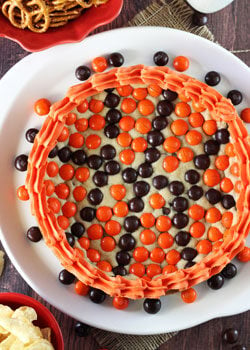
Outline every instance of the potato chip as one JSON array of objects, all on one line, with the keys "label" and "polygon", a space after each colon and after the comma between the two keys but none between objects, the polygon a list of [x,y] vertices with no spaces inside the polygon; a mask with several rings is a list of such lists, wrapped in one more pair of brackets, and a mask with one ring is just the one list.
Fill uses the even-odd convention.
[{"label": "potato chip", "polygon": [[5,340],[2,340],[4,341],[0,343],[0,350],[9,350],[13,343],[15,342],[16,338],[14,335],[10,334]]},{"label": "potato chip", "polygon": [[39,339],[41,340],[37,340],[32,343],[32,344],[27,347],[25,347],[25,349],[30,350],[54,350],[54,348],[50,342],[45,339]]},{"label": "potato chip", "polygon": [[8,317],[10,318],[14,312],[13,311],[9,306],[4,305],[0,304],[0,317]]},{"label": "potato chip", "polygon": [[4,265],[4,252],[0,250],[0,276],[1,276],[3,271]]},{"label": "potato chip", "polygon": [[46,328],[41,329],[41,331],[43,338],[51,342],[51,328],[48,327]]},{"label": "potato chip", "polygon": [[25,348],[24,344],[17,338],[16,338],[14,342],[9,349],[10,350],[24,350]]},{"label": "potato chip", "polygon": [[33,308],[25,306],[22,306],[15,310],[12,316],[12,318],[25,318],[31,322],[37,320],[37,314],[35,310]]}]

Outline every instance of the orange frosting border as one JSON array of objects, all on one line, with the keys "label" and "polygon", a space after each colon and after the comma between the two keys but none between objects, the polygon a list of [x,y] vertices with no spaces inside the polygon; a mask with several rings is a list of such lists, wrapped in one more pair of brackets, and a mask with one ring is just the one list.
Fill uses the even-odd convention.
[{"label": "orange frosting border", "polygon": [[[194,78],[173,71],[167,67],[150,67],[142,65],[128,67],[114,68],[107,72],[93,75],[84,83],[71,87],[68,91],[66,97],[52,106],[49,114],[36,138],[31,152],[29,156],[27,177],[25,185],[29,193],[32,213],[36,218],[41,229],[46,245],[50,247],[61,263],[63,267],[72,273],[85,284],[101,289],[111,296],[122,296],[134,299],[143,298],[157,298],[172,290],[185,290],[205,280],[218,273],[243,249],[250,225],[250,137],[230,100],[225,98],[217,91]],[[221,246],[216,250],[211,252],[198,263],[189,268],[158,276],[149,281],[142,278],[137,278],[133,280],[120,276],[111,277],[97,268],[86,260],[83,253],[80,249],[71,247],[67,241],[64,230],[59,227],[55,215],[48,207],[46,197],[44,181],[47,163],[48,154],[54,147],[65,123],[67,114],[84,101],[87,97],[92,96],[106,89],[128,84],[157,84],[164,89],[170,89],[189,98],[207,108],[212,118],[217,121],[224,121],[228,123],[230,134],[233,140],[240,170],[241,192],[236,204],[237,208],[237,222],[226,236]]]}]

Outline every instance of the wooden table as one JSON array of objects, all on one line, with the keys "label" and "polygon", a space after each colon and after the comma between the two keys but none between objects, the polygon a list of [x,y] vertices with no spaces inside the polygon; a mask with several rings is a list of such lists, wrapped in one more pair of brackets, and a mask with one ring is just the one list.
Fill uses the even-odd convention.
[{"label": "wooden table", "polygon": [[[160,347],[160,350],[210,350],[229,349],[231,348],[221,345],[221,336],[222,330],[231,327],[235,327],[240,330],[240,336],[241,342],[250,347],[250,311],[245,313],[225,318],[216,319],[196,327],[181,332],[175,337]],[[249,6],[249,0],[237,0],[225,9],[215,14],[209,15],[209,22],[208,26],[214,34],[216,40],[227,49],[237,51],[236,55],[250,66],[250,52],[243,53],[244,50],[250,49]],[[60,312],[43,300],[42,301],[53,313],[59,322],[64,336],[66,350],[94,350],[98,349],[98,345],[92,336],[85,338],[78,338],[74,333],[74,325],[75,321],[71,318]],[[6,265],[4,273],[1,279],[0,291],[3,292],[7,291],[18,292],[29,295],[39,300],[42,300],[23,280],[13,266],[6,256]],[[18,61],[28,54],[15,43],[5,39],[0,39],[0,78],[6,72]],[[95,32],[99,32],[110,29],[123,26],[138,12],[151,2],[151,0],[125,0],[123,9],[121,15],[112,23],[100,28]]]}]

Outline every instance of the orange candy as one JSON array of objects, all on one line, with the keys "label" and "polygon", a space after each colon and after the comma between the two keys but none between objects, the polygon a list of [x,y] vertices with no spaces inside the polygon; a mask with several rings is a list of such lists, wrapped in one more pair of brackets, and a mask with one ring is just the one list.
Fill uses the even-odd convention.
[{"label": "orange candy", "polygon": [[76,132],[76,133],[71,134],[69,138],[69,145],[75,148],[81,148],[83,146],[84,142],[84,138],[82,134]]},{"label": "orange candy", "polygon": [[145,100],[141,100],[138,104],[138,111],[139,111],[141,115],[146,116],[147,116],[153,113],[155,109],[155,107],[152,101],[148,100],[149,99],[143,99]]},{"label": "orange candy", "polygon": [[124,149],[126,150],[122,150],[119,155],[120,161],[124,164],[129,165],[133,162],[135,158],[135,154],[133,150],[129,149]]},{"label": "orange candy", "polygon": [[175,57],[175,58],[173,62],[173,65],[175,69],[176,70],[180,72],[186,71],[189,67],[189,61],[187,57],[183,56],[179,56]]},{"label": "orange candy", "polygon": [[149,264],[146,270],[146,273],[148,277],[152,278],[157,275],[160,275],[162,271],[160,265],[156,264]]},{"label": "orange candy", "polygon": [[163,207],[165,204],[165,200],[161,195],[156,193],[157,194],[152,194],[150,197],[149,202],[150,206],[155,209],[159,209]]},{"label": "orange candy", "polygon": [[56,198],[50,197],[52,198],[49,198],[47,202],[48,204],[49,209],[55,213],[59,213],[61,206],[60,201]]},{"label": "orange candy", "polygon": [[89,286],[86,285],[80,281],[77,281],[75,285],[75,289],[74,287],[76,293],[79,295],[84,296],[88,294],[89,290]]},{"label": "orange candy", "polygon": [[49,196],[50,196],[54,193],[55,189],[55,187],[54,183],[50,180],[45,180],[44,183],[46,191],[46,195]]},{"label": "orange candy", "polygon": [[112,271],[112,267],[110,263],[104,260],[97,262],[97,267],[101,270],[105,272],[110,272]]},{"label": "orange candy", "polygon": [[81,167],[77,168],[75,173],[75,177],[79,182],[83,182],[87,181],[88,177],[89,179],[90,172],[88,168],[84,167]]},{"label": "orange candy", "polygon": [[222,216],[221,222],[224,227],[228,229],[229,228],[231,227],[233,220],[233,213],[231,212],[225,212]]},{"label": "orange candy", "polygon": [[133,91],[132,95],[135,99],[140,101],[141,100],[145,99],[148,93],[147,89],[145,88],[135,88]]},{"label": "orange candy", "polygon": [[18,187],[17,191],[17,195],[18,199],[23,200],[21,201],[25,201],[29,200],[29,195],[27,190],[24,185],[19,187]]},{"label": "orange candy", "polygon": [[234,189],[236,193],[240,193],[242,189],[243,184],[242,183],[241,181],[236,181],[234,188]]},{"label": "orange candy", "polygon": [[107,237],[102,238],[101,242],[101,246],[102,250],[106,252],[110,252],[114,250],[116,245],[116,244],[115,240],[111,237],[107,236]]},{"label": "orange candy", "polygon": [[119,217],[125,217],[128,213],[128,206],[126,202],[120,201],[121,202],[117,202],[113,208],[114,215],[118,216]]},{"label": "orange candy", "polygon": [[112,197],[118,201],[122,200],[125,196],[126,194],[126,190],[125,186],[117,184],[118,185],[112,185],[110,188],[110,193]]},{"label": "orange candy", "polygon": [[219,184],[221,179],[220,176],[219,172],[215,169],[208,169],[204,172],[203,176],[203,180],[206,185],[210,187],[213,187]]},{"label": "orange candy", "polygon": [[103,110],[104,106],[104,103],[101,101],[93,98],[90,100],[89,107],[90,111],[94,113],[99,113]]},{"label": "orange candy", "polygon": [[173,265],[167,265],[163,268],[162,273],[165,274],[171,273],[177,271],[177,267]]},{"label": "orange candy", "polygon": [[58,217],[57,220],[59,226],[64,230],[66,230],[69,226],[70,224],[68,218],[62,215]]},{"label": "orange candy", "polygon": [[192,104],[192,106],[196,113],[197,112],[203,112],[206,108],[201,104],[197,101],[196,103],[193,99]]},{"label": "orange candy", "polygon": [[203,125],[203,130],[206,134],[211,136],[211,135],[215,134],[215,133],[217,130],[217,124],[215,120],[206,120]]},{"label": "orange candy", "polygon": [[188,131],[188,132],[185,136],[187,142],[191,145],[197,145],[201,143],[202,139],[202,134],[199,132],[195,130],[190,130],[192,131]]},{"label": "orange candy", "polygon": [[138,262],[143,262],[147,260],[149,256],[149,254],[148,250],[144,247],[138,247],[134,249],[133,254],[134,259]]},{"label": "orange candy", "polygon": [[190,288],[181,292],[181,296],[182,300],[186,303],[192,303],[196,300],[197,296],[197,294],[195,290],[196,289]]},{"label": "orange candy", "polygon": [[204,208],[201,206],[197,204],[192,205],[188,210],[188,213],[191,218],[196,221],[200,220],[204,217],[205,213]]},{"label": "orange candy", "polygon": [[124,118],[123,116],[119,122],[119,127],[124,131],[129,131],[134,128],[135,123],[134,119],[130,116],[125,116]]},{"label": "orange candy", "polygon": [[208,240],[204,239],[204,240],[199,241],[197,245],[196,244],[196,248],[199,254],[207,254],[211,252],[212,250],[212,243]]},{"label": "orange candy", "polygon": [[174,241],[173,237],[167,232],[163,232],[165,233],[161,233],[158,238],[158,241],[157,241],[159,245],[162,249],[166,249],[171,247],[173,245]]},{"label": "orange candy", "polygon": [[190,227],[189,231],[192,237],[197,238],[198,238],[202,237],[205,232],[205,225],[203,223],[199,222],[194,222],[196,223],[193,223]]},{"label": "orange candy", "polygon": [[172,132],[176,135],[178,136],[185,135],[188,130],[188,125],[184,120],[180,119],[179,119],[172,122],[171,127]]},{"label": "orange candy", "polygon": [[244,248],[237,256],[238,260],[242,262],[249,262],[250,260],[250,248],[248,247],[244,247]]},{"label": "orange candy", "polygon": [[39,115],[40,116],[47,115],[49,113],[51,104],[49,100],[44,98],[37,100],[34,105],[34,109],[35,113]]},{"label": "orange candy", "polygon": [[127,147],[131,144],[132,140],[132,138],[130,134],[126,132],[125,132],[118,134],[117,140],[118,144],[122,147]]},{"label": "orange candy", "polygon": [[93,262],[97,262],[101,260],[101,256],[99,252],[98,251],[98,250],[90,248],[90,249],[87,250],[87,256],[89,260]]},{"label": "orange candy", "polygon": [[92,68],[94,72],[102,72],[106,70],[108,66],[108,65],[107,61],[105,57],[97,57],[93,59],[91,63]]},{"label": "orange candy", "polygon": [[147,134],[151,129],[152,128],[150,120],[148,118],[140,117],[142,118],[138,118],[135,124],[135,127],[136,131],[137,131],[142,134]]},{"label": "orange candy", "polygon": [[75,122],[77,117],[75,113],[69,113],[66,119],[66,124],[69,125],[73,125]]},{"label": "orange candy", "polygon": [[168,137],[167,137],[164,142],[163,145],[164,150],[169,153],[174,153],[180,148],[181,144],[180,140],[176,137],[172,136]]},{"label": "orange candy", "polygon": [[180,254],[177,250],[173,249],[169,251],[168,252],[166,255],[166,260],[169,265],[176,265],[179,261],[181,259],[181,255]]},{"label": "orange candy", "polygon": [[59,172],[60,176],[63,180],[67,181],[72,179],[74,175],[74,169],[72,165],[68,164],[64,164],[60,167]]},{"label": "orange candy", "polygon": [[210,223],[215,223],[221,220],[221,215],[220,211],[216,208],[211,208],[207,210],[205,217],[206,221]]},{"label": "orange candy", "polygon": [[234,145],[231,143],[227,143],[225,147],[225,152],[228,157],[234,157],[235,155],[234,149]]},{"label": "orange candy", "polygon": [[212,250],[215,251],[219,249],[220,249],[221,246],[223,242],[222,241],[218,241],[214,243],[212,247]]},{"label": "orange candy", "polygon": [[151,95],[149,96],[156,97],[160,96],[162,92],[162,88],[159,85],[155,84],[150,84],[148,87],[148,93]]},{"label": "orange candy", "polygon": [[92,225],[88,227],[87,232],[87,236],[88,234],[89,239],[94,240],[98,240],[102,238],[103,236],[103,229],[101,225],[99,224],[92,224]]},{"label": "orange candy", "polygon": [[223,238],[223,236],[221,232],[218,228],[214,227],[210,227],[208,231],[208,237],[210,241],[215,242]]},{"label": "orange candy", "polygon": [[188,95],[187,97],[186,91],[185,93],[179,94],[178,97],[181,101],[186,102],[192,101],[191,100],[191,99]]},{"label": "orange candy", "polygon": [[85,237],[80,237],[82,238],[78,239],[78,243],[80,244],[83,249],[88,250],[90,246],[90,242],[89,238]]},{"label": "orange candy", "polygon": [[185,102],[180,102],[176,104],[175,109],[175,114],[179,117],[183,118],[187,117],[191,114],[191,110],[190,105]]},{"label": "orange candy", "polygon": [[233,163],[230,168],[230,170],[231,174],[237,177],[241,176],[240,175],[240,171],[239,168],[238,163]]},{"label": "orange candy", "polygon": [[77,186],[73,191],[73,195],[75,200],[78,202],[82,201],[85,197],[87,192],[85,188],[81,186]]},{"label": "orange candy", "polygon": [[62,210],[62,212],[64,216],[68,218],[72,217],[76,214],[77,210],[76,204],[72,202],[67,202],[63,205]]},{"label": "orange candy", "polygon": [[101,138],[97,135],[93,134],[91,135],[89,135],[86,139],[86,144],[87,148],[92,149],[96,149],[100,146],[101,142]]},{"label": "orange candy", "polygon": [[63,142],[67,140],[69,136],[69,132],[68,128],[64,126],[58,138],[58,142]]},{"label": "orange candy", "polygon": [[94,130],[100,130],[104,128],[105,124],[105,120],[103,116],[95,114],[96,115],[91,116],[89,120],[89,127]]},{"label": "orange candy", "polygon": [[215,162],[215,164],[216,168],[223,171],[227,169],[229,165],[229,159],[227,155],[223,155],[216,157]]},{"label": "orange candy", "polygon": [[230,179],[225,177],[226,178],[223,178],[220,184],[220,187],[223,192],[228,193],[232,191],[234,187],[234,186],[231,180]]},{"label": "orange candy", "polygon": [[130,98],[124,98],[121,103],[121,109],[124,113],[129,114],[135,111],[136,107],[136,103],[134,99]]},{"label": "orange candy", "polygon": [[98,208],[96,212],[96,217],[99,221],[106,222],[110,220],[112,216],[112,209],[110,207],[106,206],[102,206]]},{"label": "orange candy", "polygon": [[164,251],[160,248],[157,247],[153,249],[152,250],[150,254],[150,259],[154,262],[159,263],[163,262],[165,258],[165,254]]},{"label": "orange candy", "polygon": [[116,296],[115,298],[114,296],[112,303],[115,308],[121,310],[123,310],[127,308],[129,304],[129,300],[128,298]]},{"label": "orange candy", "polygon": [[88,126],[88,120],[85,118],[81,118],[77,120],[76,119],[75,125],[75,129],[76,127],[77,131],[82,132],[87,130]]},{"label": "orange candy", "polygon": [[125,97],[129,96],[133,92],[133,88],[129,85],[127,85],[123,86],[117,87],[117,92],[118,92],[120,96]]},{"label": "orange candy", "polygon": [[52,161],[48,163],[47,166],[46,171],[49,177],[54,177],[58,174],[59,168],[58,164],[56,162]]},{"label": "orange candy", "polygon": [[140,217],[141,225],[146,228],[150,228],[150,227],[154,226],[155,220],[155,218],[152,213],[145,213]]},{"label": "orange candy", "polygon": [[141,242],[145,245],[150,245],[154,243],[156,239],[156,235],[155,234],[152,230],[148,229],[143,230],[140,234],[140,238]]},{"label": "orange candy", "polygon": [[174,156],[169,156],[165,157],[162,164],[163,168],[166,172],[170,173],[174,171],[178,168],[179,164],[179,163],[178,159]]},{"label": "orange candy", "polygon": [[146,140],[142,137],[137,137],[139,138],[135,138],[132,142],[131,149],[132,147],[133,151],[138,152],[144,152],[147,148],[148,145]]},{"label": "orange candy", "polygon": [[120,223],[114,220],[111,220],[107,222],[106,221],[105,228],[106,233],[112,236],[114,236],[120,233],[121,229],[121,227]]},{"label": "orange candy", "polygon": [[204,122],[204,118],[201,113],[191,113],[189,117],[189,121],[190,125],[194,128],[200,127],[202,126]]},{"label": "orange candy", "polygon": [[246,109],[242,110],[240,116],[243,121],[247,123],[250,123],[250,108],[244,108]]},{"label": "orange candy", "polygon": [[77,106],[77,111],[80,113],[85,113],[88,109],[88,102],[86,98],[81,104]]},{"label": "orange candy", "polygon": [[130,265],[129,270],[130,274],[133,274],[139,277],[140,277],[144,276],[145,272],[145,266],[143,264],[139,263],[135,263]]},{"label": "orange candy", "polygon": [[162,215],[158,217],[156,221],[156,226],[157,230],[161,232],[168,231],[171,227],[172,226],[171,219],[167,216]]},{"label": "orange candy", "polygon": [[188,162],[192,160],[194,156],[194,154],[191,148],[187,147],[185,147],[181,148],[181,149],[177,151],[177,156],[179,160],[185,163],[186,162]]}]

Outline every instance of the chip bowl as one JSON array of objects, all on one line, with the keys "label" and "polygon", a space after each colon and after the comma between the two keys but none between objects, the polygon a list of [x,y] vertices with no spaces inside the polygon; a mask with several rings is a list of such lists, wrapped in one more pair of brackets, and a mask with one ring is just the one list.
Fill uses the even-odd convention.
[{"label": "chip bowl", "polygon": [[37,321],[33,321],[35,325],[41,328],[45,328],[47,327],[51,328],[51,340],[52,344],[56,350],[64,350],[64,343],[62,333],[58,324],[55,318],[52,314],[46,307],[36,300],[28,296],[22,294],[16,293],[0,293],[0,304],[6,305],[14,309],[15,309],[21,306],[28,306],[34,308],[36,312],[38,317]]}]

